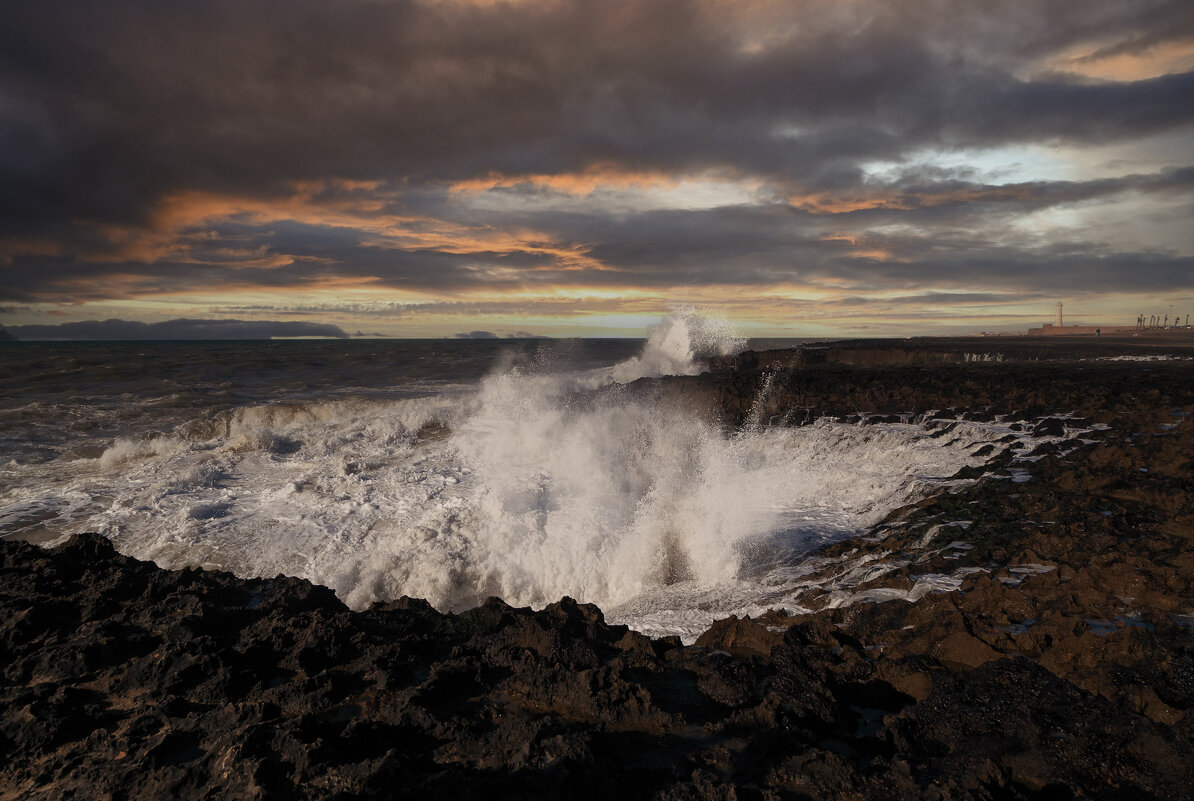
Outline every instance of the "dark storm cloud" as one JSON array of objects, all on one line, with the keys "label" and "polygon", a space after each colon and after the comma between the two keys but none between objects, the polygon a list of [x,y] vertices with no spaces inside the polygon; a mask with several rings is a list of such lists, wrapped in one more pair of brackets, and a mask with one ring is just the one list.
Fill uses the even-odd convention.
[{"label": "dark storm cloud", "polygon": [[[977,275],[989,287],[1072,287],[1075,280],[1106,291],[1124,292],[1194,286],[1194,262],[1175,253],[1118,250],[1098,241],[1066,242],[1034,241],[1003,222],[1055,204],[1103,198],[1126,192],[1178,191],[1189,172],[1084,183],[1036,183],[999,187],[958,182],[898,187],[889,206],[828,215],[777,204],[693,210],[653,210],[630,215],[541,213],[533,215],[559,245],[585,241],[584,255],[615,268],[578,274],[540,252],[467,251],[458,253],[362,246],[333,232],[322,242],[320,228],[293,224],[237,236],[260,260],[280,259],[285,266],[255,269],[220,261],[221,257],[198,248],[189,255],[211,259],[203,263],[171,261],[103,265],[121,275],[122,287],[138,295],[184,292],[193,285],[238,288],[304,289],[341,281],[369,280],[369,285],[428,292],[524,289],[570,284],[598,289],[632,288],[662,290],[675,285],[679,274],[689,283],[753,286],[845,279],[878,289],[924,286],[971,287]],[[78,298],[105,298],[113,287],[90,282],[95,266],[39,256],[28,261],[30,269],[0,270],[0,292],[17,300],[34,300],[54,285]],[[282,307],[298,313],[320,313],[325,308]],[[482,306],[474,303],[459,308],[483,314]],[[859,229],[858,235],[837,234],[840,227]],[[524,224],[520,215],[508,215],[513,226]],[[346,311],[368,315],[366,307]]]},{"label": "dark storm cloud", "polygon": [[[914,169],[890,186],[876,186],[863,167],[874,160],[902,162],[923,149],[984,148],[1020,143],[1091,144],[1129,140],[1194,123],[1194,72],[1115,82],[1085,80],[1054,69],[1056,57],[1092,42],[1117,42],[1124,52],[1139,52],[1192,30],[1188,1],[1124,0],[1025,3],[753,2],[594,0],[524,3],[211,0],[64,2],[10,4],[0,31],[0,296],[10,301],[73,300],[225,287],[295,288],[359,279],[378,287],[441,291],[575,283],[659,288],[689,281],[752,284],[839,274],[878,284],[965,280],[958,270],[992,269],[995,284],[1037,269],[1077,269],[1037,242],[1009,248],[986,214],[998,216],[1131,192],[1190,192],[1190,169],[1090,182],[1035,182],[995,188],[970,177],[917,176]],[[670,174],[708,171],[757,181],[792,195],[876,194],[881,202],[844,212],[765,201],[754,207],[627,214],[454,210],[442,192],[445,184],[495,175],[552,175],[588,169]],[[364,195],[394,213],[542,230],[546,246],[577,247],[612,270],[577,274],[545,249],[426,246],[397,242],[349,226],[243,217],[171,227],[165,200],[189,193],[287,203],[300,185],[313,185],[306,203],[328,208]],[[1115,271],[1146,264],[1144,276],[1169,276],[1189,260],[1162,254],[1104,252],[1096,242],[1077,258],[1108,266],[1082,274],[1116,290],[1141,278]],[[838,226],[911,226],[912,233],[866,235],[868,248],[901,247],[898,265],[852,255],[817,218],[829,214]],[[122,254],[127,232],[196,238],[164,250]],[[967,249],[949,270],[938,266],[944,241]],[[1107,44],[1087,59],[1117,55]]]},{"label": "dark storm cloud", "polygon": [[[1009,299],[1008,295],[998,293],[930,292],[922,294],[881,298],[870,298],[858,296],[846,296],[829,301],[827,305],[854,308],[873,306],[910,306],[914,307],[935,306],[953,307],[975,305],[993,305],[1006,304]],[[1047,293],[1032,293],[1029,298],[1040,298],[1053,297]],[[1024,296],[1017,296],[1023,301]]]},{"label": "dark storm cloud", "polygon": [[966,87],[950,109],[947,134],[958,133],[968,145],[989,145],[1007,142],[1062,140],[1097,143],[1146,134],[1194,120],[1194,108],[1174,100],[1194,94],[1194,73],[1186,73],[1121,84],[1095,84],[1066,81],[1011,82],[1001,78],[976,82],[973,86]]},{"label": "dark storm cloud", "polygon": [[[255,225],[244,222],[207,226],[207,235],[153,261],[118,260],[100,265],[57,255],[16,255],[8,268],[0,268],[0,296],[19,301],[33,301],[55,292],[81,300],[120,296],[125,292],[138,295],[185,292],[194,287],[221,287],[306,288],[346,279],[365,279],[377,287],[440,290],[479,284],[509,284],[516,279],[495,277],[491,271],[505,268],[526,269],[527,280],[534,280],[534,270],[548,264],[550,257],[542,253],[520,251],[466,250],[451,253],[429,248],[405,249],[384,244],[362,246],[363,234],[338,227],[289,222]],[[120,278],[102,282],[94,279],[107,272]]]},{"label": "dark storm cloud", "polygon": [[[615,313],[625,307],[619,299],[603,298],[565,299],[536,297],[527,299],[473,301],[440,301],[407,303],[385,302],[364,304],[346,303],[335,303],[300,306],[283,305],[279,306],[260,305],[219,307],[211,309],[212,314],[274,314],[290,316],[309,314],[322,315],[338,314],[365,317],[381,317],[390,318],[441,315],[459,317],[501,316],[520,317],[539,315],[563,317],[580,316],[590,312],[595,308],[601,311]],[[531,332],[519,331],[512,336],[521,337],[539,336]]]},{"label": "dark storm cloud", "polygon": [[[1063,204],[1069,204],[1127,193],[1189,193],[1194,190],[1194,167],[1166,169],[1154,174],[1139,174],[1083,181],[1038,181],[992,185],[972,181],[952,179],[939,170],[911,168],[896,180],[884,185],[862,186],[863,190],[875,199],[875,208],[880,211],[895,209],[910,210],[953,204],[967,206],[974,214],[991,212],[994,205],[1006,206],[1008,212],[1017,214]],[[989,204],[981,208],[975,207],[975,203]]]}]

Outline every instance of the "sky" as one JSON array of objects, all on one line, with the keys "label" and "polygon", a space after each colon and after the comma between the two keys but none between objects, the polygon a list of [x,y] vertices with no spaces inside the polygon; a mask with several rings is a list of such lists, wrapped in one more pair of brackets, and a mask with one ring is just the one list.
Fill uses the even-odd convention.
[{"label": "sky", "polygon": [[895,336],[1023,330],[1053,319],[1056,301],[1065,302],[1066,322],[1133,325],[1137,316],[1194,314],[1194,5],[1187,0],[175,0],[60,0],[7,4],[0,33],[0,324],[19,335],[82,337],[150,333],[442,337],[481,331],[499,335],[636,336],[677,306],[724,319],[748,336]]}]

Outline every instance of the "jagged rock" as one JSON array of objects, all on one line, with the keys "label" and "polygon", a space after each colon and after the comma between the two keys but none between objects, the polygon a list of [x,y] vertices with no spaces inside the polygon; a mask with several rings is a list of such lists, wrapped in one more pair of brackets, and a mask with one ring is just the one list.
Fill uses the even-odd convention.
[{"label": "jagged rock", "polygon": [[771,630],[747,617],[740,620],[735,615],[716,622],[696,640],[695,645],[738,655],[753,655],[765,657],[770,655],[772,647],[782,642],[782,633]]},{"label": "jagged rock", "polygon": [[[1089,693],[1026,659],[987,662],[988,646],[947,636],[937,657],[968,668],[956,674],[908,653],[887,655],[823,618],[721,621],[692,649],[606,624],[599,609],[564,599],[540,611],[512,608],[495,598],[462,615],[442,614],[411,598],[352,613],[329,592],[299,579],[248,580],[196,570],[169,572],[120,555],[98,535],[81,535],[53,552],[13,541],[0,544],[0,643],[4,656],[0,736],[6,755],[0,778],[6,788],[27,798],[386,797],[395,786],[420,797],[740,797],[756,788],[797,794],[926,797],[948,777],[951,798],[1021,797],[1063,786],[1097,798],[1127,786],[1156,797],[1182,797],[1171,788],[1190,786],[1189,731],[1176,725],[1174,712],[1191,701],[1183,683],[1149,694],[1141,686],[1119,700]],[[1111,765],[1092,768],[1120,737],[1148,743]]]},{"label": "jagged rock", "polygon": [[955,631],[939,641],[932,651],[932,655],[945,666],[952,668],[973,668],[1000,658],[1000,654],[985,643],[964,631]]}]

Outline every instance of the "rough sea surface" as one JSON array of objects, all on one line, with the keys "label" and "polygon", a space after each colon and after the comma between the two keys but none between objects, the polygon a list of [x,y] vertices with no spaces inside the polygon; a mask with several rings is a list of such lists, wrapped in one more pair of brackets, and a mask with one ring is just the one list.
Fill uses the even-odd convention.
[{"label": "rough sea surface", "polygon": [[647,340],[533,341],[529,340],[20,343],[0,349],[0,537],[51,543],[88,530],[108,536],[122,553],[170,567],[223,568],[244,577],[299,576],[331,588],[353,609],[405,596],[424,598],[445,612],[472,608],[491,596],[538,608],[567,596],[602,607],[609,619],[652,635],[677,634],[690,642],[715,619],[777,607],[811,573],[810,550],[864,531],[902,504],[965,482],[950,480],[961,468],[981,466],[996,442],[1023,439],[1026,452],[1041,439],[1009,421],[960,421],[946,440],[919,419],[862,426],[825,419],[798,427],[769,426],[759,419],[732,430],[685,405],[620,389],[642,377],[697,374],[707,358],[743,350],[748,343],[721,327],[688,315],[661,323]]}]

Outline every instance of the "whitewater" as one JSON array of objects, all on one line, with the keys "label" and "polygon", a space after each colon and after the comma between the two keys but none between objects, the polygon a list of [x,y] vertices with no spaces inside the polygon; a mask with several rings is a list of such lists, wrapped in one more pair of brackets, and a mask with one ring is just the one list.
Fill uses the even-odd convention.
[{"label": "whitewater", "polygon": [[[301,376],[322,370],[298,344],[287,391],[278,389],[288,367],[274,365],[267,392],[247,392],[235,381],[214,381],[199,392],[185,375],[162,389],[141,376],[110,380],[103,398],[63,389],[3,399],[0,414],[0,535],[54,544],[77,532],[100,531],[123,553],[170,568],[196,566],[250,576],[293,575],[330,587],[353,609],[404,596],[424,598],[443,611],[460,611],[496,595],[512,605],[540,607],[565,595],[601,606],[608,619],[654,635],[675,634],[690,642],[715,619],[781,607],[806,576],[816,548],[865,531],[898,507],[931,492],[948,491],[959,468],[984,463],[983,445],[1031,436],[1005,423],[960,421],[946,440],[921,423],[848,424],[826,419],[797,427],[763,425],[758,419],[731,430],[709,413],[632,386],[637,379],[698,374],[710,356],[734,354],[747,344],[723,325],[680,314],[657,325],[639,351],[605,365],[579,358],[568,344],[486,346],[484,371],[466,344],[452,351],[471,366],[455,370],[438,351],[425,358],[436,370],[412,368],[365,386],[328,385]],[[101,354],[79,369],[81,386],[113,357]],[[359,363],[380,370],[376,353]]]}]

